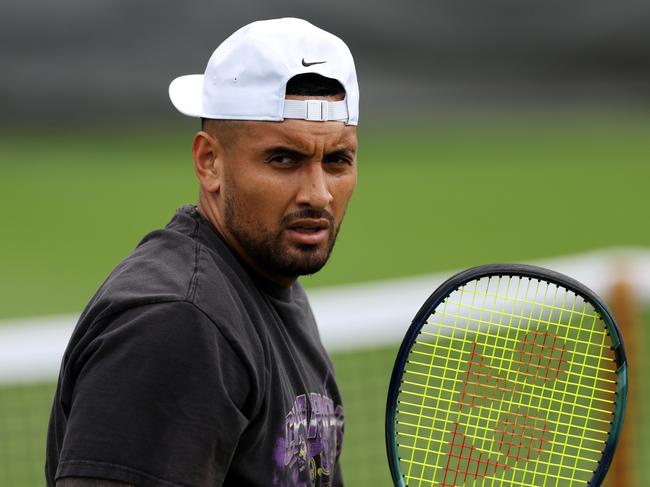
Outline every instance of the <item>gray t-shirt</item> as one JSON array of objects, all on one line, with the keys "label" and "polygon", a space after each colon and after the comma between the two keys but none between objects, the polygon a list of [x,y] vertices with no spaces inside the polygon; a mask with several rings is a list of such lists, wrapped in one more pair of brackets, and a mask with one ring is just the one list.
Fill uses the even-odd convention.
[{"label": "gray t-shirt", "polygon": [[192,207],[181,208],[165,228],[153,232],[112,272],[85,309],[73,333],[63,359],[48,431],[46,477],[50,487],[61,477],[89,477],[111,479],[142,486],[212,486],[283,487],[342,486],[338,461],[343,435],[343,411],[330,360],[322,346],[308,301],[299,283],[284,289],[258,276],[236,257],[213,227]]}]

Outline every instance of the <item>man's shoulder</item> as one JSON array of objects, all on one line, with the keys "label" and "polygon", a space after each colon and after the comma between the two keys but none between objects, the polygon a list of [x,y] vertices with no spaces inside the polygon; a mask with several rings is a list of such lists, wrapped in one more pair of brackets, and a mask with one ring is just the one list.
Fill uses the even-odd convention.
[{"label": "man's shoulder", "polygon": [[115,316],[134,308],[158,304],[189,303],[221,328],[244,328],[237,334],[250,333],[261,298],[253,282],[211,227],[207,229],[205,220],[192,217],[191,213],[179,212],[165,228],[154,231],[145,236],[135,249],[117,265],[87,305],[80,319],[88,325]]},{"label": "man's shoulder", "polygon": [[[252,361],[261,354],[261,342],[255,320],[248,306],[250,293],[228,255],[213,243],[200,236],[200,229],[183,228],[170,225],[145,236],[138,246],[116,266],[86,306],[77,324],[71,342],[76,347],[78,343],[85,343],[113,332],[118,328],[126,330],[125,322],[132,333],[166,333],[171,330],[188,335],[214,327],[216,334],[226,340],[242,359]],[[148,326],[155,321],[156,327]]]},{"label": "man's shoulder", "polygon": [[[219,255],[224,253],[213,230],[206,228],[206,222],[200,218],[193,207],[184,207],[179,209],[171,220],[164,228],[155,230],[147,234],[130,254],[117,264],[91,300],[90,305],[95,306],[102,303],[106,306],[112,304],[130,307],[135,305],[161,301],[187,300],[192,301],[192,295],[196,292],[197,274],[206,272],[216,277],[216,282],[224,282],[219,278],[226,263]],[[204,259],[207,254],[211,255],[211,259]]]},{"label": "man's shoulder", "polygon": [[101,286],[87,307],[101,314],[110,313],[140,305],[160,302],[181,301],[186,300],[190,292],[192,278],[196,271],[195,264],[197,251],[194,237],[166,228],[149,233],[133,251],[116,266]]}]

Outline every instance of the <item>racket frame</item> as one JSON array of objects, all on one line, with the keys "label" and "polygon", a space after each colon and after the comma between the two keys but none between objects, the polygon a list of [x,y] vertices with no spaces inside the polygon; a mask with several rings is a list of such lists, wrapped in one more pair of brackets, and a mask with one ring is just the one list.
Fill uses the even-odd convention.
[{"label": "racket frame", "polygon": [[397,425],[397,404],[403,374],[411,348],[431,313],[446,298],[453,292],[469,282],[487,277],[514,276],[543,280],[555,284],[584,297],[590,302],[603,319],[612,340],[612,349],[615,355],[617,382],[615,406],[611,428],[600,460],[592,478],[587,485],[594,487],[600,486],[611,464],[622,428],[627,399],[627,360],[621,332],[612,314],[597,294],[581,283],[561,273],[540,267],[526,264],[488,264],[469,268],[454,275],[441,284],[428,298],[414,317],[398,351],[389,386],[386,411],[386,422],[385,429],[387,454],[391,473],[395,487],[407,487],[401,467],[398,452],[396,425]]}]

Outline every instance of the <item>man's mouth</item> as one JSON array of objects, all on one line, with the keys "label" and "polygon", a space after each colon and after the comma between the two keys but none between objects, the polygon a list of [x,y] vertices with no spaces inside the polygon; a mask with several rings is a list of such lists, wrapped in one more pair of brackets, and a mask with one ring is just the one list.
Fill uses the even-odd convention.
[{"label": "man's mouth", "polygon": [[287,226],[288,229],[292,230],[308,232],[317,232],[317,231],[329,228],[330,225],[327,219],[322,218],[320,219],[303,219],[295,220],[288,225]]},{"label": "man's mouth", "polygon": [[297,243],[303,245],[316,245],[321,243],[327,239],[330,224],[329,220],[322,218],[317,219],[306,218],[302,219],[296,219],[286,226],[289,237]]}]

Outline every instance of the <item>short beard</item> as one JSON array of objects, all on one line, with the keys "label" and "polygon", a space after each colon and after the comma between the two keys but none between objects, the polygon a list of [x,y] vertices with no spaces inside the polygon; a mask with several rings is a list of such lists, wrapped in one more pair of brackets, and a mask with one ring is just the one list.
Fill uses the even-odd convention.
[{"label": "short beard", "polygon": [[[226,227],[235,238],[249,258],[261,268],[273,274],[288,277],[294,277],[317,273],[325,264],[331,255],[340,227],[335,227],[334,218],[329,212],[306,208],[285,216],[280,223],[277,233],[262,228],[247,215],[235,195],[231,193],[224,193],[224,222]],[[328,219],[330,231],[328,242],[324,248],[306,245],[289,248],[282,241],[283,232],[291,222],[301,218]],[[255,233],[250,229],[256,229]]]}]

